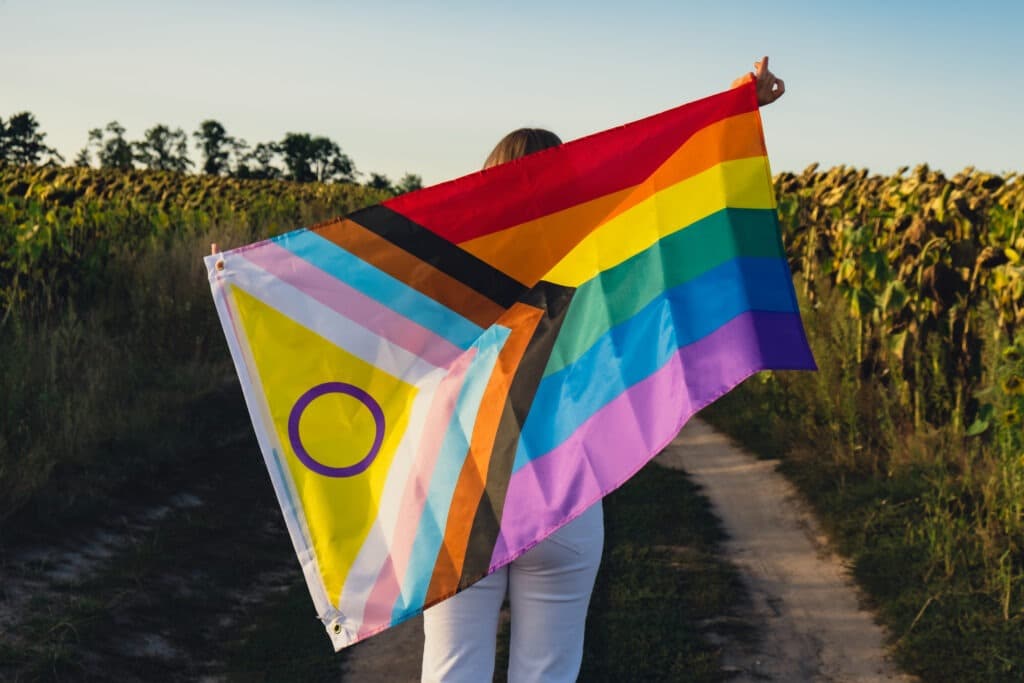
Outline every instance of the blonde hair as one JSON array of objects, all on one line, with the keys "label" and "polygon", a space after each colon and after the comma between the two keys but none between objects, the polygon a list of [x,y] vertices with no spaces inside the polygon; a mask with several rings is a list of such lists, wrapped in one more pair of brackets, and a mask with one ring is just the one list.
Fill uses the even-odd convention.
[{"label": "blonde hair", "polygon": [[561,139],[554,133],[545,129],[531,128],[521,128],[511,132],[500,140],[484,162],[483,168],[485,169],[517,159],[523,156],[562,144]]}]

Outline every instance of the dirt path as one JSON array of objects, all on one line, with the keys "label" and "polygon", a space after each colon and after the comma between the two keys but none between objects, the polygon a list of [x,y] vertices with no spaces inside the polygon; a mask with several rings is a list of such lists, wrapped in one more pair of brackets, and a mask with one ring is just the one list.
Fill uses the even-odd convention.
[{"label": "dirt path", "polygon": [[[740,568],[752,598],[751,613],[744,616],[763,634],[756,646],[729,641],[723,642],[725,666],[734,673],[733,683],[775,681],[787,683],[916,681],[898,672],[884,656],[883,631],[859,605],[857,591],[839,559],[832,555],[810,512],[799,501],[792,485],[776,471],[777,461],[760,460],[736,447],[724,436],[699,419],[693,419],[656,460],[662,466],[685,470],[702,488],[731,538],[725,545],[728,560]],[[371,682],[417,682],[422,642],[422,620],[416,619],[354,647],[343,667],[346,679]]]},{"label": "dirt path", "polygon": [[740,568],[752,598],[753,618],[762,623],[763,637],[755,649],[725,644],[725,663],[741,672],[735,681],[837,682],[912,681],[916,679],[897,672],[884,655],[883,631],[859,604],[858,593],[841,561],[828,550],[826,542],[811,513],[801,503],[793,486],[776,471],[777,461],[760,460],[732,444],[729,439],[695,418],[656,460],[661,465],[685,470],[702,489],[731,539],[725,544],[728,559]]}]

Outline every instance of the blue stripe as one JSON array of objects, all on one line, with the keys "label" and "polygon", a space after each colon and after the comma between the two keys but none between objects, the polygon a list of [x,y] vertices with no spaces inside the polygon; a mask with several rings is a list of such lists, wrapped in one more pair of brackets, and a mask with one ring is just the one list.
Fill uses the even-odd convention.
[{"label": "blue stripe", "polygon": [[326,239],[306,229],[302,229],[273,238],[278,245],[334,277],[465,350],[469,348],[483,331],[479,326],[438,302]]},{"label": "blue stripe", "polygon": [[[531,460],[547,453],[570,436],[579,426],[610,401],[663,366],[680,348],[699,340],[745,311],[797,312],[788,266],[785,260],[774,258],[740,257],[727,262],[695,278],[662,293],[634,316],[606,332],[574,363],[544,378],[539,386],[521,433],[513,470],[517,471]],[[590,296],[605,296],[601,290],[589,289]],[[562,334],[573,333],[563,327]]]},{"label": "blue stripe", "polygon": [[429,485],[428,494],[413,545],[408,566],[400,594],[393,609],[392,623],[397,623],[422,609],[445,533],[450,504],[468,452],[473,429],[485,389],[495,368],[499,353],[510,334],[510,329],[495,324],[479,337],[477,354],[468,370],[463,386],[457,399],[455,411],[447,429]]}]

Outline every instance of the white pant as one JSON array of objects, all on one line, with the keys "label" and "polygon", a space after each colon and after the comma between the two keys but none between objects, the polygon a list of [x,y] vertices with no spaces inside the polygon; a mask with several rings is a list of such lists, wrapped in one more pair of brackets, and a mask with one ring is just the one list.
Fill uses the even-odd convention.
[{"label": "white pant", "polygon": [[575,681],[581,665],[586,614],[601,556],[604,536],[602,505],[599,501],[574,520],[509,564],[453,597],[424,611],[425,646],[423,656],[422,682],[489,683],[493,677],[499,612],[507,590],[511,615],[510,655],[508,681],[515,683],[557,683]]}]

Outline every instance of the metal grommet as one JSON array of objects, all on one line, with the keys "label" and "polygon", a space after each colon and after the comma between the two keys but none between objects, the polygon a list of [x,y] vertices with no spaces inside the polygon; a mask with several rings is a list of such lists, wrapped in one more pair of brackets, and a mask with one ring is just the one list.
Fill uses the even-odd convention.
[{"label": "metal grommet", "polygon": [[334,634],[339,635],[341,634],[342,630],[340,623],[335,623],[333,626],[333,630]]},{"label": "metal grommet", "polygon": [[225,267],[225,261],[224,259],[220,259],[216,262],[215,266],[218,271],[223,271]]}]

